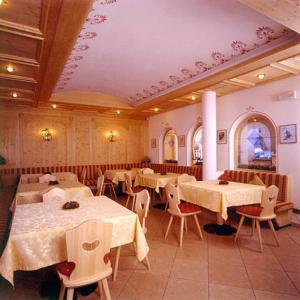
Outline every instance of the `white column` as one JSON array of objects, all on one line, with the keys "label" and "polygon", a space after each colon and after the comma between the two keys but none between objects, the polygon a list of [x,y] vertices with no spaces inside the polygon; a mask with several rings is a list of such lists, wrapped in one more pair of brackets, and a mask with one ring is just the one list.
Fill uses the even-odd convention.
[{"label": "white column", "polygon": [[216,148],[216,93],[213,91],[208,91],[203,94],[202,99],[202,108],[203,130],[203,180],[209,180],[217,178],[217,173]]}]

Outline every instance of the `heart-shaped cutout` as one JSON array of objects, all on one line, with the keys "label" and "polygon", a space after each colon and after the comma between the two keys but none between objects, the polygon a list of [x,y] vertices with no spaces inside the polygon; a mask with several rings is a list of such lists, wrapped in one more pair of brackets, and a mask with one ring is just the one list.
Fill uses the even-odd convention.
[{"label": "heart-shaped cutout", "polygon": [[87,251],[91,251],[95,249],[99,246],[100,243],[99,240],[95,240],[94,242],[90,243],[86,242],[82,244],[82,248]]}]

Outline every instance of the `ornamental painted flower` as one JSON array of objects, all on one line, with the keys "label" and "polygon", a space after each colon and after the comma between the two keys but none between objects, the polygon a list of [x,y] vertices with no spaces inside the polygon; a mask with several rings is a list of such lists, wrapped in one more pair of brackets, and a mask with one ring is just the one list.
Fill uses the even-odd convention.
[{"label": "ornamental painted flower", "polygon": [[246,43],[239,41],[233,41],[231,45],[231,46],[235,52],[244,52],[245,49],[247,45],[246,44]]},{"label": "ornamental painted flower", "polygon": [[95,32],[86,32],[84,33],[79,35],[79,39],[84,40],[88,39],[92,39],[96,37],[97,35],[97,33]]},{"label": "ornamental painted flower", "polygon": [[79,51],[77,52],[81,51],[84,51],[90,48],[89,47],[88,45],[80,45],[73,48],[74,51]]},{"label": "ornamental painted flower", "polygon": [[171,87],[171,86],[168,82],[164,81],[159,81],[159,83],[162,87],[166,89],[167,88]]},{"label": "ornamental painted flower", "polygon": [[263,26],[257,29],[256,34],[259,39],[263,39],[270,40],[273,38],[274,30],[269,27]]},{"label": "ornamental painted flower", "polygon": [[173,81],[174,84],[182,82],[182,81],[179,77],[174,75],[170,75],[169,78],[169,79]]},{"label": "ornamental painted flower", "polygon": [[201,71],[199,72],[204,72],[208,70],[209,68],[207,64],[202,61],[197,61],[196,63],[195,61],[195,66]]},{"label": "ornamental painted flower", "polygon": [[91,24],[98,24],[102,23],[107,20],[107,17],[103,15],[95,15],[92,17],[87,19],[86,21],[87,21]]},{"label": "ornamental painted flower", "polygon": [[182,74],[186,76],[188,78],[190,78],[196,75],[190,70],[185,68],[181,70]]},{"label": "ornamental painted flower", "polygon": [[212,58],[220,64],[224,63],[226,60],[224,54],[223,54],[219,52],[213,52],[211,56],[212,56]]}]

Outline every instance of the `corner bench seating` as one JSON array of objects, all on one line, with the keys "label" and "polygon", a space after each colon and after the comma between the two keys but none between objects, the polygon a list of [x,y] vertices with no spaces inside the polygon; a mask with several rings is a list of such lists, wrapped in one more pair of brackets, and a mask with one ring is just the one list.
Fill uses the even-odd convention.
[{"label": "corner bench seating", "polygon": [[256,174],[264,183],[267,187],[271,185],[276,185],[279,189],[277,203],[275,207],[275,211],[276,217],[275,221],[277,226],[280,227],[291,224],[292,217],[293,203],[288,200],[288,175],[282,175],[277,173],[259,172],[248,171],[240,170],[225,170],[223,174],[227,175],[235,181],[243,183],[247,183],[254,178]]}]

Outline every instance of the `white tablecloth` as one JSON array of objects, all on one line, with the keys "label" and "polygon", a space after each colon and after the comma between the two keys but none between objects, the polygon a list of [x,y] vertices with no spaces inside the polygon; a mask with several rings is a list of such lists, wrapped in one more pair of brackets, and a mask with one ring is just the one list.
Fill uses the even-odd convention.
[{"label": "white tablecloth", "polygon": [[203,207],[218,213],[221,213],[224,220],[228,219],[227,218],[227,208],[233,206],[238,206],[252,204],[256,204],[261,202],[262,193],[265,188],[264,186],[240,183],[235,182],[231,182],[227,185],[219,185],[219,180],[212,180],[210,181],[201,181],[191,182],[179,184],[179,188],[180,198],[186,201]]},{"label": "white tablecloth", "polygon": [[135,186],[141,186],[145,187],[154,188],[157,193],[159,193],[159,188],[163,188],[169,183],[176,185],[178,177],[182,174],[172,173],[167,173],[166,175],[162,175],[159,173],[154,173],[152,174],[137,174],[135,181]]},{"label": "white tablecloth", "polygon": [[10,235],[6,247],[0,260],[0,272],[3,277],[13,284],[13,279],[14,271],[19,270],[34,270],[61,262],[67,259],[65,236],[66,230],[74,227],[85,221],[92,219],[97,219],[114,224],[113,225],[112,241],[111,248],[134,242],[135,240],[137,257],[140,261],[145,258],[149,250],[147,242],[136,214],[110,199],[104,196],[77,199],[81,207],[71,210],[64,210],[56,203],[50,204],[40,203],[17,206],[13,220]]},{"label": "white tablecloth", "polygon": [[130,176],[132,180],[134,180],[139,170],[142,170],[139,168],[133,168],[130,170],[123,169],[107,170],[105,172],[105,177],[111,180],[112,180],[113,183],[117,184],[120,182],[124,182],[125,180],[125,179],[124,175],[126,174]]},{"label": "white tablecloth", "polygon": [[[77,175],[71,172],[52,172],[54,173],[50,173],[55,176],[57,181],[78,181],[78,179]],[[39,177],[40,177],[44,174],[40,173],[38,174],[23,174],[20,176],[20,180],[19,182],[20,184],[37,183],[39,182]]]}]

